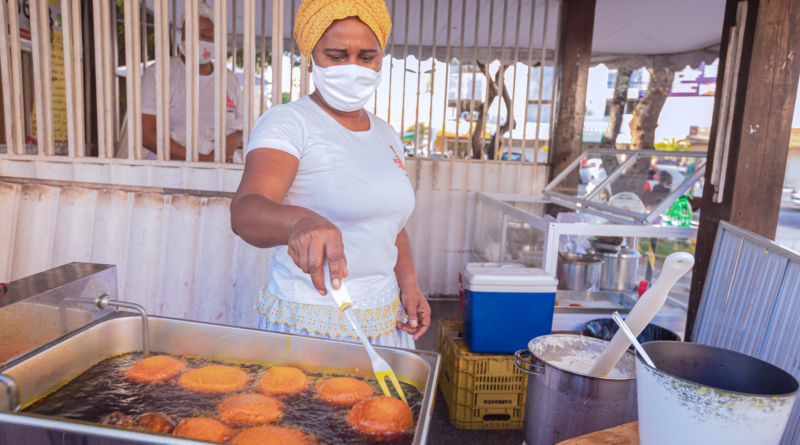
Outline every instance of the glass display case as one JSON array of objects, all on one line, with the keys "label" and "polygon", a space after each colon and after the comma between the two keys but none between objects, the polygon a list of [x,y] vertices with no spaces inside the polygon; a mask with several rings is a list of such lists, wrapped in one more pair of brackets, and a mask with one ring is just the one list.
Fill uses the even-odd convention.
[{"label": "glass display case", "polygon": [[[701,152],[593,150],[584,153],[547,185],[542,195],[476,193],[475,216],[471,234],[471,262],[514,262],[543,269],[559,278],[558,300],[561,307],[610,309],[629,309],[636,300],[641,282],[656,279],[665,256],[675,251],[693,252],[697,229],[686,196],[700,191],[699,185],[706,166],[706,154]],[[685,314],[690,280],[688,275],[682,279],[670,294],[670,307]],[[682,331],[684,323],[676,321],[674,326],[663,326]]]}]

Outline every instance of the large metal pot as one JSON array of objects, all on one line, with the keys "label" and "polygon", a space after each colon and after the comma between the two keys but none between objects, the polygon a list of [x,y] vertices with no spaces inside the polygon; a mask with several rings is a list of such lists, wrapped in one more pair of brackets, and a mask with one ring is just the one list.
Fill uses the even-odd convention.
[{"label": "large metal pot", "polygon": [[638,265],[641,255],[636,250],[628,249],[622,249],[618,252],[598,252],[603,260],[598,287],[602,290],[625,291],[630,290],[636,287],[638,283]]},{"label": "large metal pot", "polygon": [[638,401],[639,431],[641,443],[652,445],[673,444],[687,445],[716,443],[729,445],[738,444],[776,444],[780,442],[798,392],[798,383],[791,375],[779,368],[761,360],[729,350],[699,344],[664,341],[655,341],[642,345],[658,369],[646,365],[637,355],[636,365]]},{"label": "large metal pot", "polygon": [[600,378],[572,370],[579,367],[571,363],[568,358],[584,355],[590,364],[604,349],[609,342],[584,336],[564,334],[554,334],[537,337],[530,341],[527,349],[515,352],[515,366],[529,374],[526,398],[525,427],[526,445],[549,445],[577,436],[636,420],[636,389],[633,354],[628,350],[614,369],[629,376]]},{"label": "large metal pot", "polygon": [[557,267],[558,289],[582,291],[596,289],[597,283],[600,277],[603,259],[599,255],[589,254],[559,253]]}]

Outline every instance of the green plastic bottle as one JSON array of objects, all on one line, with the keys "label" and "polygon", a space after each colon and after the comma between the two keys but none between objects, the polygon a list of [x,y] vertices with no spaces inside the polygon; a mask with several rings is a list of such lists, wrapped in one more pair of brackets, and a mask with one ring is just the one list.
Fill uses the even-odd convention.
[{"label": "green plastic bottle", "polygon": [[666,225],[672,226],[687,227],[691,225],[692,219],[692,208],[685,195],[680,197],[677,201],[670,206],[666,212],[662,215],[662,219]]}]

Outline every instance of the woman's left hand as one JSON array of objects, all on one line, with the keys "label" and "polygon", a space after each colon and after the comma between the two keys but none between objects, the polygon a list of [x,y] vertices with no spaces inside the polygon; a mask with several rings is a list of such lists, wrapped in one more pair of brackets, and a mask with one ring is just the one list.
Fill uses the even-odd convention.
[{"label": "woman's left hand", "polygon": [[408,315],[408,319],[407,323],[397,322],[397,327],[402,330],[412,335],[415,341],[421,337],[429,328],[431,321],[431,309],[429,304],[417,286],[409,290],[402,290],[400,298],[403,305]]}]

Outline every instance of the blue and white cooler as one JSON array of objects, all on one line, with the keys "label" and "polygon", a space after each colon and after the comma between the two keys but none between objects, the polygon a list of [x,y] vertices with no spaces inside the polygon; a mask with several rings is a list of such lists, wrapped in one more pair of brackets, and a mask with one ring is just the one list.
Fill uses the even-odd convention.
[{"label": "blue and white cooler", "polygon": [[461,280],[463,303],[464,333],[468,346],[473,352],[486,353],[512,353],[521,349],[526,349],[529,341],[533,338],[551,333],[552,327],[557,281],[555,277],[538,268],[527,268],[519,264],[479,263],[468,263],[462,273]]}]

